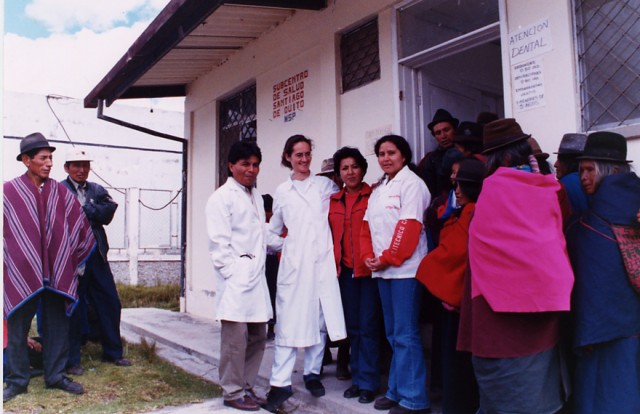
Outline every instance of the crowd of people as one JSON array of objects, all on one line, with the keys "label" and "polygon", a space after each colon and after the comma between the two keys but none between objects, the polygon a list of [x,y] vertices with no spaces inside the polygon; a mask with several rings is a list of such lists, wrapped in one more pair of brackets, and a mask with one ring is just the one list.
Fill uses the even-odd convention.
[{"label": "crowd of people", "polygon": [[[539,144],[513,119],[502,119],[485,112],[475,121],[460,122],[441,108],[428,126],[439,145],[415,166],[409,142],[399,135],[383,135],[373,148],[383,176],[372,185],[364,182],[368,161],[356,147],[338,148],[332,159],[334,180],[311,173],[313,142],[302,134],[288,138],[282,154],[282,165],[291,171],[289,179],[278,187],[273,198],[273,215],[263,227],[263,208],[254,193],[262,153],[254,142],[241,141],[232,147],[229,158],[230,179],[208,200],[207,217],[211,248],[224,302],[229,289],[258,295],[238,302],[261,308],[260,346],[254,346],[251,334],[238,342],[227,341],[223,329],[222,348],[245,349],[233,367],[238,375],[236,384],[223,386],[225,405],[242,410],[264,409],[276,413],[292,394],[292,374],[297,348],[304,349],[303,381],[312,396],[323,397],[322,360],[327,343],[348,343],[350,377],[342,396],[393,414],[430,412],[433,398],[440,399],[444,414],[537,413],[640,413],[640,295],[637,276],[640,223],[640,179],[631,169],[624,136],[611,132],[563,135],[553,170]],[[255,362],[261,357],[266,339],[266,321],[275,320],[275,349],[269,390],[265,399],[254,394]],[[273,309],[266,307],[270,297],[264,276],[245,281],[248,265],[252,274],[264,274],[264,252],[280,252]],[[214,210],[229,185],[239,195],[225,198],[225,210]],[[247,318],[223,320],[223,326],[231,321],[253,323]],[[253,214],[252,220],[243,218],[245,208]]]},{"label": "crowd of people", "polygon": [[[291,172],[288,179],[277,187],[273,197],[261,195],[255,188],[263,153],[254,141],[233,143],[227,156],[229,179],[209,197],[205,211],[210,254],[216,278],[216,311],[221,324],[220,382],[225,406],[246,411],[278,411],[293,394],[292,379],[298,349],[304,352],[303,380],[306,389],[316,398],[324,396],[323,363],[329,344],[338,344],[348,356],[339,379],[352,381],[342,395],[391,414],[428,413],[436,397],[445,414],[544,413],[640,413],[640,179],[632,170],[625,137],[614,132],[568,133],[560,139],[554,171],[537,141],[513,119],[482,112],[475,121],[460,122],[444,109],[437,110],[428,128],[439,145],[415,166],[411,146],[403,136],[389,134],[378,139],[373,149],[383,177],[371,185],[364,180],[369,164],[358,148],[341,147],[330,161],[334,180],[311,172],[313,141],[302,134],[287,138],[280,163]],[[106,257],[108,246],[103,226],[110,222],[117,207],[104,188],[87,181],[91,159],[83,150],[72,150],[66,156],[64,184],[48,178],[54,149],[40,133],[23,138],[17,159],[25,164],[27,173],[4,184],[4,254],[5,376],[4,402],[27,391],[30,375],[28,332],[37,311],[45,386],[79,394],[85,389],[65,374],[82,375],[79,355],[85,306],[98,306],[104,360],[124,367],[131,364],[123,355],[119,332],[120,305]],[[275,340],[269,392],[263,398],[253,390],[268,339]]]}]

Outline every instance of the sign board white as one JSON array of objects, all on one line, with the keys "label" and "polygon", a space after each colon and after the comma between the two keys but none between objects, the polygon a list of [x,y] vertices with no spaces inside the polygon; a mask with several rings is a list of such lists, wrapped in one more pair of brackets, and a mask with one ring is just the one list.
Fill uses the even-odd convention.
[{"label": "sign board white", "polygon": [[515,105],[515,109],[519,112],[539,107],[545,106],[545,96],[543,66],[542,61],[537,59],[533,59],[526,62],[520,63],[512,66],[511,72],[512,76],[512,80],[513,100]]},{"label": "sign board white", "polygon": [[546,19],[509,34],[509,52],[511,65],[529,60],[535,57],[552,50],[552,41],[549,18]]}]

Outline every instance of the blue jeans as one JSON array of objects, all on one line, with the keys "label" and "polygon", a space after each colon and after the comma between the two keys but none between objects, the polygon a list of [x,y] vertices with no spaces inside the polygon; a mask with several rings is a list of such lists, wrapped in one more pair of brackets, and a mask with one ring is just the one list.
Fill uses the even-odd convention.
[{"label": "blue jeans", "polygon": [[390,369],[386,397],[411,410],[421,410],[429,407],[430,403],[426,391],[427,375],[419,327],[419,308],[422,292],[417,280],[413,278],[406,279],[378,279],[378,285],[382,306],[386,335],[393,352]]},{"label": "blue jeans", "polygon": [[380,343],[382,330],[381,323],[381,312],[377,281],[369,277],[353,278],[353,269],[342,266],[339,280],[346,326],[351,350],[350,364],[352,375],[352,383],[362,389],[376,392],[380,386]]}]

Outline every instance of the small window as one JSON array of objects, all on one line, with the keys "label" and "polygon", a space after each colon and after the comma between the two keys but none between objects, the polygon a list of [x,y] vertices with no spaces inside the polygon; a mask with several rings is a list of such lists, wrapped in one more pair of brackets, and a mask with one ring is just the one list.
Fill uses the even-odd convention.
[{"label": "small window", "polygon": [[637,0],[620,0],[616,1],[598,0],[575,0],[576,32],[577,37],[580,75],[581,109],[583,127],[585,131],[611,128],[640,123],[640,8]]},{"label": "small window", "polygon": [[380,67],[378,33],[378,23],[376,18],[346,33],[342,34],[340,43],[341,53],[342,77],[342,88],[344,92],[360,87],[380,78]]},{"label": "small window", "polygon": [[233,143],[242,140],[246,140],[257,141],[256,108],[256,87],[255,84],[220,102],[219,143],[218,142],[219,154],[219,185],[223,185],[228,176],[228,168],[227,163],[228,153]]}]

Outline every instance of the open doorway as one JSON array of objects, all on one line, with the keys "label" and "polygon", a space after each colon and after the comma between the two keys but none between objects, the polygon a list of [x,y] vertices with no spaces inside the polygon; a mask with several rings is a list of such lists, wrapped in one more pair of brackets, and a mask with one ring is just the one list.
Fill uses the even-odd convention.
[{"label": "open doorway", "polygon": [[403,114],[403,132],[414,148],[417,161],[426,153],[438,145],[427,128],[437,108],[444,108],[461,121],[475,121],[479,112],[488,111],[504,116],[502,61],[499,25],[498,0],[463,0],[455,1],[422,0],[411,2],[398,10],[398,19],[400,78],[400,90],[404,92],[401,107]]}]

